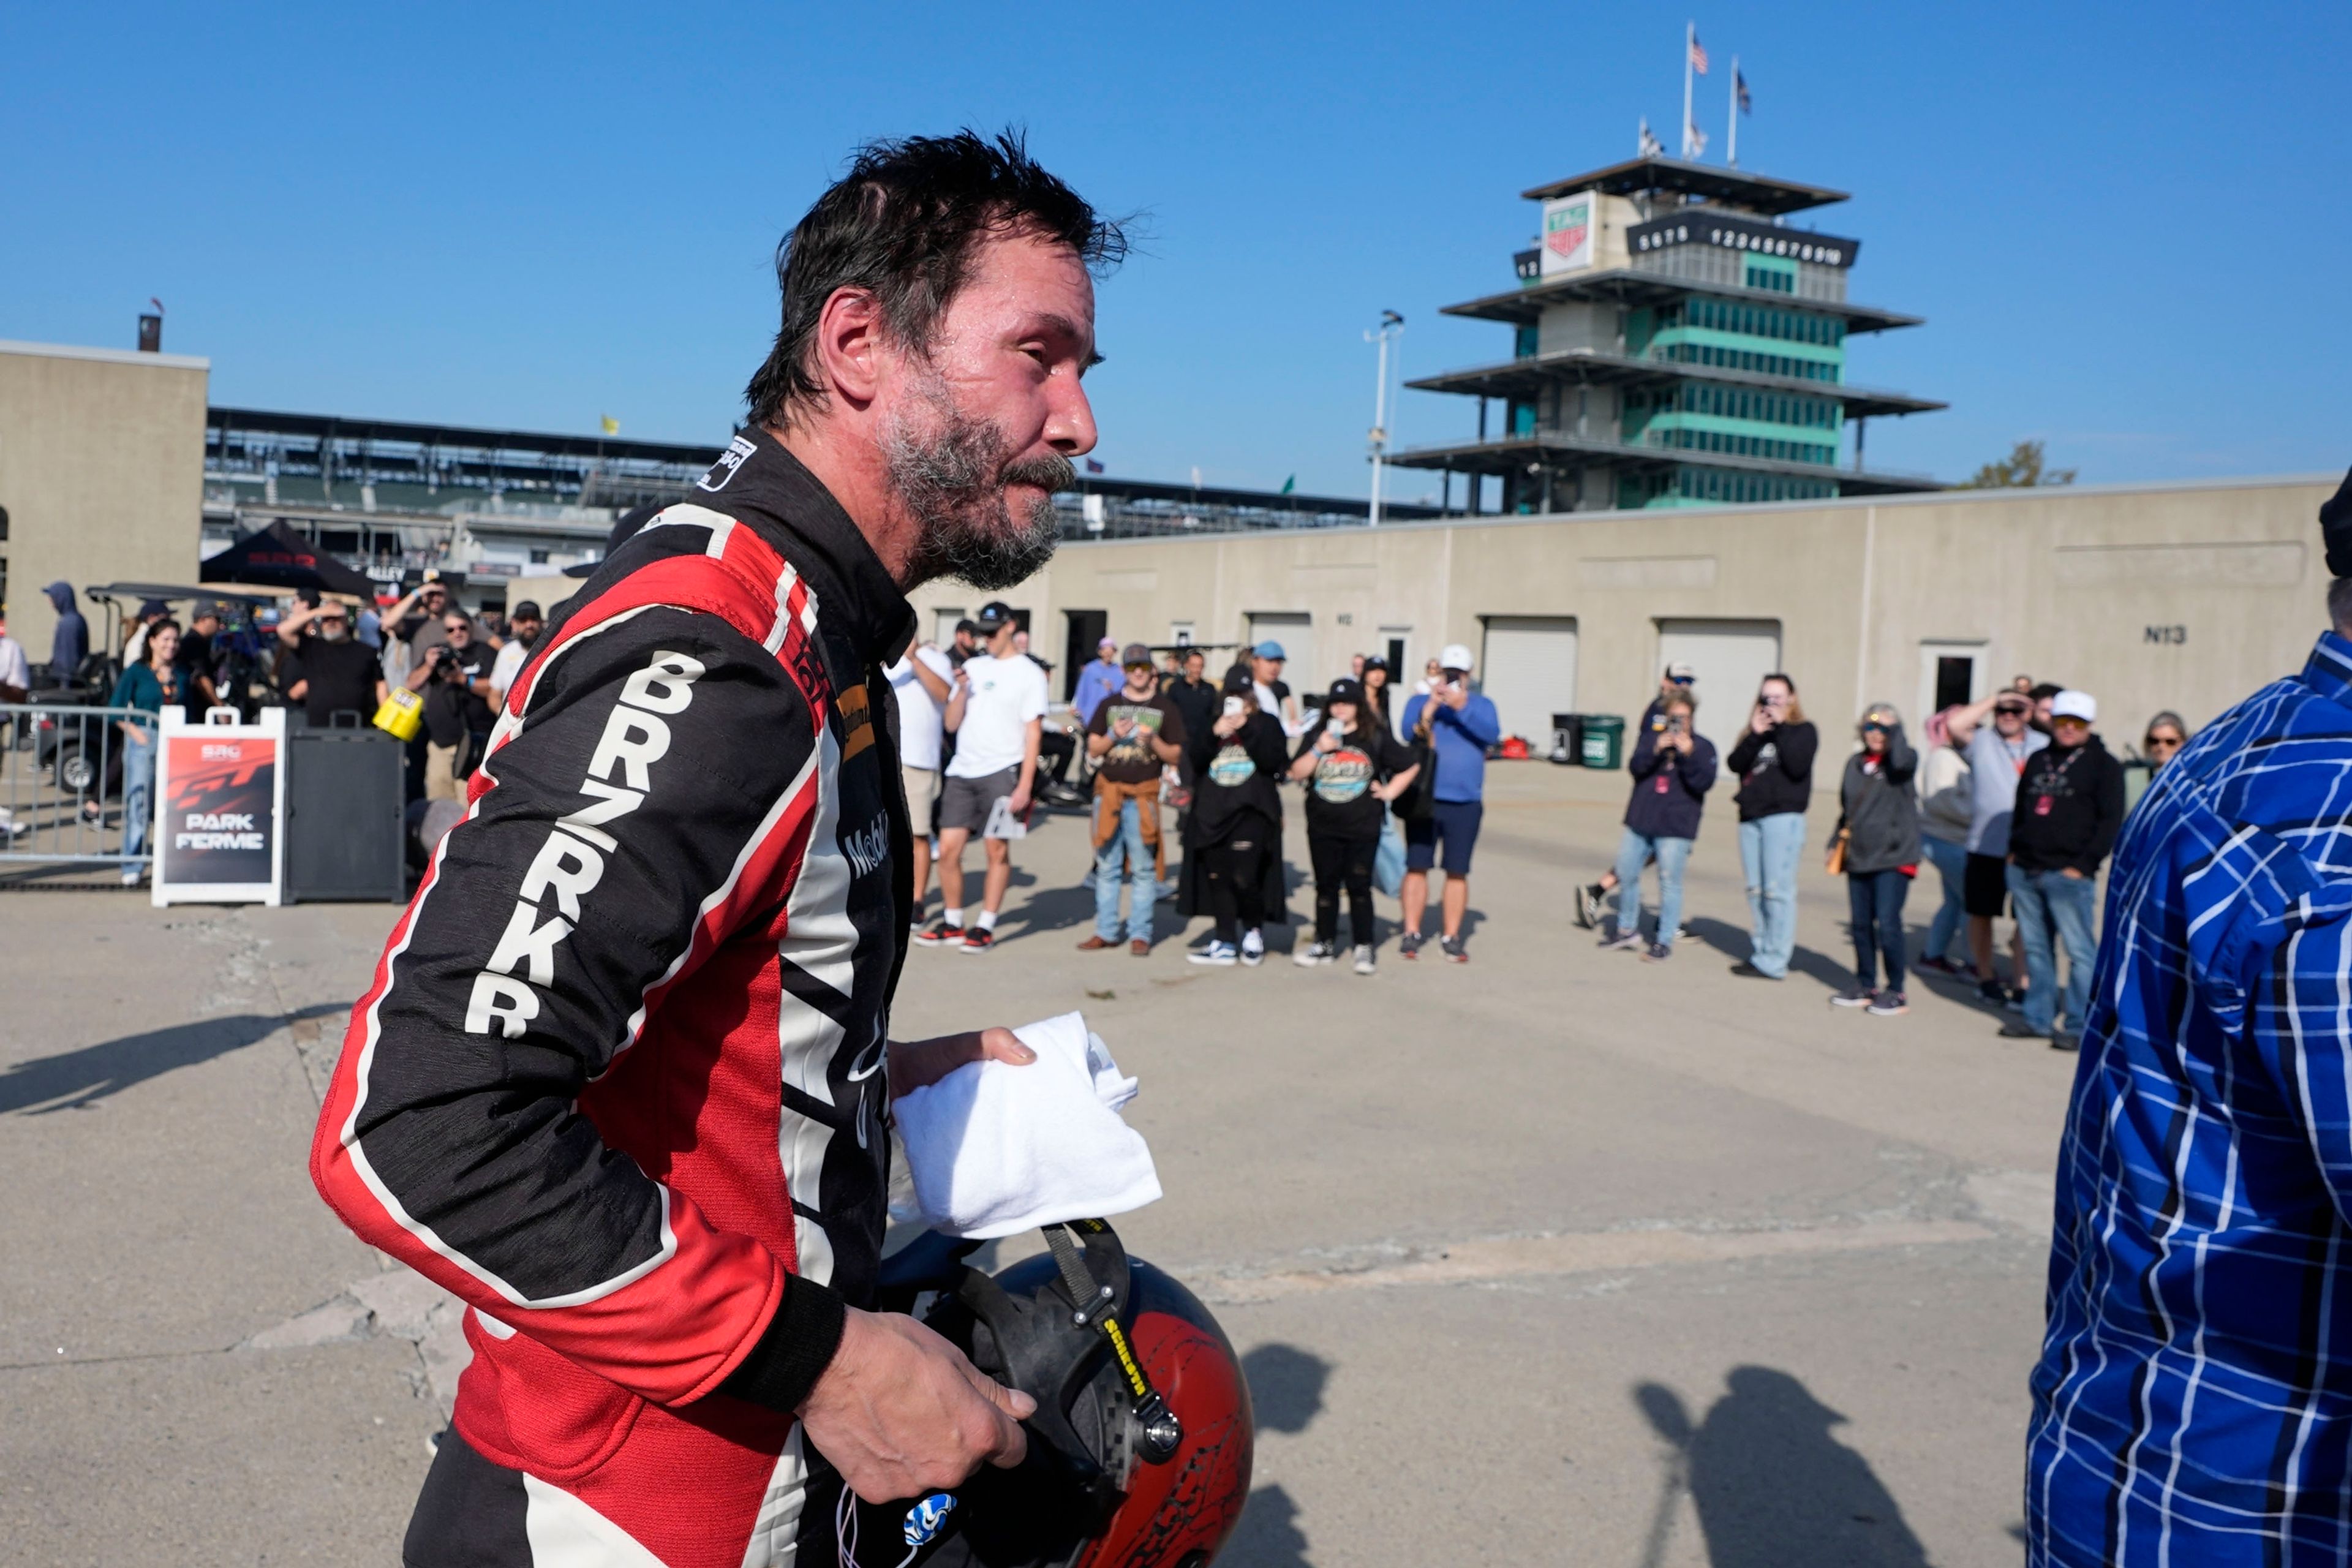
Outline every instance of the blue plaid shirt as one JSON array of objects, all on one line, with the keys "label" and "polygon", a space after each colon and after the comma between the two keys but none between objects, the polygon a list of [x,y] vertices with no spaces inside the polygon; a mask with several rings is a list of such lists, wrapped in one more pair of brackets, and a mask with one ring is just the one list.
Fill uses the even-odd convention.
[{"label": "blue plaid shirt", "polygon": [[2352,1555],[2352,641],[2325,634],[2301,674],[2266,688],[2217,721],[2158,773],[2124,829],[2112,868],[2089,1016],[2061,1152],[2044,1349],[2033,1376],[2026,1492],[2030,1564],[2336,1563]]}]

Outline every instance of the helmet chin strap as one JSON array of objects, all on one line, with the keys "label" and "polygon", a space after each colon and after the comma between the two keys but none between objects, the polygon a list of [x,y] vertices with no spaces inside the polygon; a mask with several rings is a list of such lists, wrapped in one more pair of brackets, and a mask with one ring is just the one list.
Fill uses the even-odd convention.
[{"label": "helmet chin strap", "polygon": [[1073,1321],[1076,1325],[1097,1327],[1108,1341],[1128,1384],[1137,1424],[1139,1454],[1148,1463],[1166,1463],[1177,1451],[1182,1440],[1181,1423],[1151,1384],[1118,1320],[1114,1289],[1108,1284],[1097,1284],[1084,1262],[1074,1231],[1108,1236],[1112,1234],[1105,1221],[1092,1218],[1041,1227],[1065,1288],[1074,1305]]}]

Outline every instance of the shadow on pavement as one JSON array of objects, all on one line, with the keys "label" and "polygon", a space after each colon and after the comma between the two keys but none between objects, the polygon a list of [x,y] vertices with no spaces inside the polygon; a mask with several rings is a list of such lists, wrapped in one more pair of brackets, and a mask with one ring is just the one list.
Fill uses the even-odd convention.
[{"label": "shadow on pavement", "polygon": [[1320,1410],[1332,1365],[1323,1358],[1292,1345],[1269,1342],[1241,1357],[1258,1430],[1292,1433],[1303,1432]]},{"label": "shadow on pavement", "polygon": [[1225,1568],[1308,1568],[1308,1541],[1298,1526],[1299,1507],[1282,1486],[1267,1485],[1251,1492],[1241,1519],[1217,1562]]},{"label": "shadow on pavement", "polygon": [[[1685,915],[1683,922],[1685,934],[1735,962],[1747,960],[1752,944],[1748,930],[1715,918]],[[1793,951],[1790,968],[1792,973],[1801,973],[1834,991],[1843,991],[1853,984],[1853,972],[1847,965],[1800,944]]]},{"label": "shadow on pavement", "polygon": [[17,1111],[34,1114],[83,1107],[173,1070],[199,1064],[257,1043],[293,1020],[348,1013],[344,1004],[316,1004],[285,1016],[236,1015],[176,1025],[12,1065],[0,1078],[0,1113]]},{"label": "shadow on pavement", "polygon": [[1925,1568],[1928,1557],[1893,1498],[1862,1456],[1835,1439],[1831,1429],[1847,1419],[1814,1398],[1799,1379],[1777,1369],[1746,1364],[1728,1373],[1727,1390],[1695,1428],[1679,1394],[1661,1384],[1637,1384],[1632,1397],[1667,1446],[1660,1492],[1642,1560],[1643,1568],[1662,1563],[1682,1492],[1687,1491],[1697,1514],[1712,1568],[1784,1568],[1790,1564],[1884,1564],[1890,1568]]},{"label": "shadow on pavement", "polygon": [[[1261,1345],[1241,1357],[1258,1432],[1298,1433],[1304,1431],[1321,1411],[1332,1365],[1328,1360],[1293,1345],[1277,1342]],[[1253,1489],[1237,1527],[1217,1561],[1236,1568],[1307,1568],[1308,1542],[1299,1525],[1300,1508],[1282,1486],[1271,1483]]]}]

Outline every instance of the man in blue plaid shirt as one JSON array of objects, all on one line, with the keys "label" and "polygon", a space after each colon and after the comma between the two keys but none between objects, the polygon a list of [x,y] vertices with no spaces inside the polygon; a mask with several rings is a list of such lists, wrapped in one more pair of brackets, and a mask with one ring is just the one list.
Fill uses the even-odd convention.
[{"label": "man in blue plaid shirt", "polygon": [[2301,674],[2272,684],[2217,721],[2159,773],[2125,827],[2110,872],[2105,931],[2060,1163],[2045,1342],[2033,1379],[2026,1487],[2029,1564],[2298,1564],[2352,1559],[2352,475],[2320,514],[2326,539],[2332,620]]}]

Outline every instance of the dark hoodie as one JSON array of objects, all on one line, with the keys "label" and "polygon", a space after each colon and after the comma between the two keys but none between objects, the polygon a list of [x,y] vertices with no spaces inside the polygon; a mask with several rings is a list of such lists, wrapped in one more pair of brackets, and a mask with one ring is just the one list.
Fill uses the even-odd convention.
[{"label": "dark hoodie", "polygon": [[1922,852],[1913,781],[1918,759],[1898,722],[1888,732],[1885,752],[1875,756],[1859,750],[1848,759],[1842,780],[1840,825],[1848,834],[1844,869],[1851,875],[1866,875],[1918,864]]},{"label": "dark hoodie", "polygon": [[2123,769],[2095,732],[2080,747],[2065,748],[2053,743],[2031,754],[2020,779],[2010,837],[2010,856],[2021,869],[2044,872],[2070,868],[2093,878],[2116,841],[2125,816]]},{"label": "dark hoodie", "polygon": [[87,622],[76,607],[76,595],[70,584],[61,580],[48,585],[45,592],[58,613],[48,668],[53,684],[69,685],[89,650]]}]

